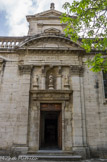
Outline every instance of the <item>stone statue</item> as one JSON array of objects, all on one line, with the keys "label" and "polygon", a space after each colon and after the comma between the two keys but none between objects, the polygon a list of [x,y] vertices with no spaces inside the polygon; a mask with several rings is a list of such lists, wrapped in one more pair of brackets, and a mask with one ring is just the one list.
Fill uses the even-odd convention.
[{"label": "stone statue", "polygon": [[39,87],[38,83],[38,79],[39,79],[37,75],[35,77],[34,75],[34,80],[33,87],[35,87],[37,89]]},{"label": "stone statue", "polygon": [[69,85],[69,79],[67,75],[66,75],[64,79],[64,85]]},{"label": "stone statue", "polygon": [[35,76],[34,79],[34,84],[37,85],[38,85],[38,76]]},{"label": "stone statue", "polygon": [[49,89],[54,89],[54,78],[52,74],[52,72],[49,76]]},{"label": "stone statue", "polygon": [[67,89],[69,89],[70,85],[69,84],[69,78],[67,74],[64,78],[64,87]]}]

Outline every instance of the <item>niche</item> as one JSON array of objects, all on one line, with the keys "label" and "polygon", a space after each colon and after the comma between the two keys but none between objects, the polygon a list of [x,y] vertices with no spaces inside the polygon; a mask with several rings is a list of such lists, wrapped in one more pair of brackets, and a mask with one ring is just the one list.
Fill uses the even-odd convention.
[{"label": "niche", "polygon": [[49,90],[56,89],[56,81],[57,77],[58,69],[57,67],[51,67],[53,68],[49,68],[46,73],[46,89],[51,89]]}]

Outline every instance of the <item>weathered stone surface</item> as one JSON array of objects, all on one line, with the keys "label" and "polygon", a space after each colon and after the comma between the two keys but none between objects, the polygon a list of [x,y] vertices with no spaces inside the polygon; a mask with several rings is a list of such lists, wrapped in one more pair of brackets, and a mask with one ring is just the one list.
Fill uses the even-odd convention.
[{"label": "weathered stone surface", "polygon": [[[2,43],[0,47],[0,55],[5,59],[0,59],[0,150],[4,150],[11,153],[11,149],[24,153],[28,151],[37,152],[40,148],[40,133],[41,103],[50,103],[54,104],[59,103],[63,106],[61,107],[62,117],[61,121],[62,142],[62,151],[68,151],[72,154],[81,155],[85,157],[90,156],[106,158],[107,150],[107,99],[104,98],[104,89],[102,72],[96,73],[91,72],[84,63],[88,56],[80,46],[80,43],[73,43],[69,38],[65,38],[63,34],[63,24],[60,24],[59,16],[61,13],[55,10],[51,10],[32,16],[28,16],[27,19],[30,24],[29,35],[31,37],[12,38],[12,40],[5,38],[3,40],[16,42],[16,38],[20,43],[16,46],[9,46],[5,47]],[[49,88],[50,82],[48,77],[52,74],[53,78],[52,89]]]}]

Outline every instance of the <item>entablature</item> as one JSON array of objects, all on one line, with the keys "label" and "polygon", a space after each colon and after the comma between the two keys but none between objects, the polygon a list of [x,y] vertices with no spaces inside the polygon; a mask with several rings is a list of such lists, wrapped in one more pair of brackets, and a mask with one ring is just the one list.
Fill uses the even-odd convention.
[{"label": "entablature", "polygon": [[52,100],[57,101],[66,101],[70,100],[72,92],[72,90],[31,90],[30,92],[32,96],[32,99],[35,101],[54,101]]}]

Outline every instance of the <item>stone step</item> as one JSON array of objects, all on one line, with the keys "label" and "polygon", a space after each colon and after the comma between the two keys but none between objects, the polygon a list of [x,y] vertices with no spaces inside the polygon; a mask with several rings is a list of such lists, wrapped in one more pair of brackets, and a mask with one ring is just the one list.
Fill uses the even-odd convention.
[{"label": "stone step", "polygon": [[42,160],[53,161],[51,160],[56,161],[79,161],[83,158],[81,156],[77,155],[78,156],[70,155],[55,155],[45,154],[47,155],[43,154],[39,155],[41,154],[29,155],[31,154],[27,155],[19,155],[18,158],[20,160]]},{"label": "stone step", "polygon": [[34,154],[32,155],[36,154],[41,155],[48,155],[46,154],[51,155],[73,155],[73,152],[69,151],[56,150],[52,151],[54,150],[50,151],[52,150],[40,150],[36,152],[30,151],[27,153],[30,155]]}]

